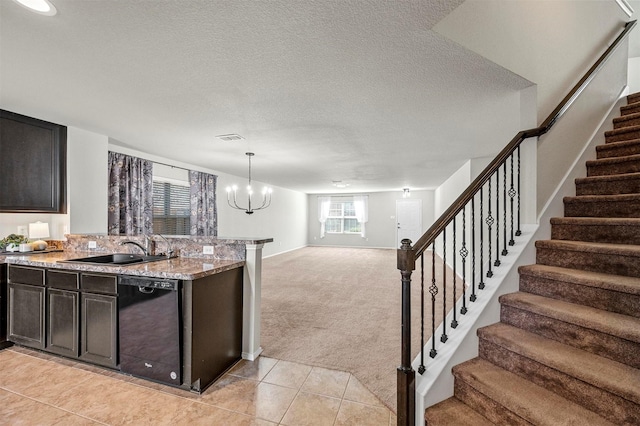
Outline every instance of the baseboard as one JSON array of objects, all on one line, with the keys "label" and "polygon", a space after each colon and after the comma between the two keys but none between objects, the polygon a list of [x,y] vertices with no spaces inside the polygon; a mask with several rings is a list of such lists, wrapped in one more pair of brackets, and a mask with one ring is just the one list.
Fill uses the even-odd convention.
[{"label": "baseboard", "polygon": [[260,355],[263,351],[262,347],[258,348],[254,353],[243,352],[241,353],[241,357],[246,360],[253,361],[255,361]]}]

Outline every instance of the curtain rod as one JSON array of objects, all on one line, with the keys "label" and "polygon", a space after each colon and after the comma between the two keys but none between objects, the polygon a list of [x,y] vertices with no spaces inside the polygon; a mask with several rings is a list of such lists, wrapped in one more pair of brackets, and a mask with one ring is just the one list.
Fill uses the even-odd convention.
[{"label": "curtain rod", "polygon": [[158,161],[156,161],[142,157],[137,155],[133,155],[127,154],[121,152],[110,150],[108,151],[112,152],[127,155],[133,157],[141,158],[145,160],[150,161],[155,164],[158,164],[173,168],[176,168],[187,171],[191,171],[193,169],[188,169],[183,167],[172,165]]},{"label": "curtain rod", "polygon": [[183,167],[172,165],[165,163],[160,162],[151,160],[148,161],[152,161],[154,164],[158,164],[170,167],[188,171],[192,171],[192,169],[188,169]]}]

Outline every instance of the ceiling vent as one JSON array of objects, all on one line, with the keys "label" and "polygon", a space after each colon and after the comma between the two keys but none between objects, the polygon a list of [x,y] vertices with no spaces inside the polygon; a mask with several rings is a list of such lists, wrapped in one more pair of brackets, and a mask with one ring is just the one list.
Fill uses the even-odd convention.
[{"label": "ceiling vent", "polygon": [[223,135],[219,135],[214,137],[216,138],[225,141],[236,141],[243,140],[245,139],[241,136],[237,134],[225,134]]}]

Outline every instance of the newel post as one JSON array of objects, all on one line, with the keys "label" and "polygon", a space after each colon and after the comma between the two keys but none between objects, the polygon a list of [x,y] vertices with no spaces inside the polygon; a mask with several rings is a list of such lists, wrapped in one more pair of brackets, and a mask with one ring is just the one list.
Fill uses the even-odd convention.
[{"label": "newel post", "polygon": [[412,272],[415,268],[415,255],[409,239],[402,239],[401,246],[397,251],[397,266],[401,273],[402,297],[401,320],[401,364],[397,369],[397,426],[413,426],[415,423],[415,372],[411,365],[411,303],[410,299],[411,279]]}]

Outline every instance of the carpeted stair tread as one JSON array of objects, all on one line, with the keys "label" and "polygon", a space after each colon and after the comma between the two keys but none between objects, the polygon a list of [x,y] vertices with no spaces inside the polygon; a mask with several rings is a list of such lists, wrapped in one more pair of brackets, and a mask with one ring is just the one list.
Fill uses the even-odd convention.
[{"label": "carpeted stair tread", "polygon": [[518,269],[520,277],[519,287],[520,291],[579,304],[635,317],[640,317],[640,278],[601,273],[539,264],[522,266]]},{"label": "carpeted stair tread", "polygon": [[565,217],[616,217],[621,218],[625,217],[629,218],[636,217],[640,217],[640,194],[594,195],[586,195],[563,197]]},{"label": "carpeted stair tread", "polygon": [[550,218],[551,227],[551,240],[562,240],[592,242],[630,244],[636,244],[640,245],[640,218],[620,218],[598,217],[560,217],[556,218]]},{"label": "carpeted stair tread", "polygon": [[620,338],[632,342],[640,344],[640,319],[629,316],[571,303],[523,292],[517,292],[500,296],[500,303],[504,306],[509,306],[535,313],[544,316]]},{"label": "carpeted stair tread", "polygon": [[620,111],[621,115],[626,115],[640,112],[640,101],[633,103],[620,107]]},{"label": "carpeted stair tread", "polygon": [[640,138],[640,125],[636,125],[617,129],[610,130],[605,132],[605,143],[617,142],[620,141],[636,139]]},{"label": "carpeted stair tread", "polygon": [[636,194],[640,193],[640,172],[630,173],[611,175],[593,176],[575,179],[576,191],[576,196],[587,195],[609,195],[632,194]]},{"label": "carpeted stair tread", "polygon": [[[453,373],[455,377],[456,396],[497,424],[530,424],[542,426],[589,425],[614,425],[595,413],[517,375],[479,358],[474,359],[453,367]],[[491,405],[498,409],[490,410]]]},{"label": "carpeted stair tread", "polygon": [[640,246],[624,244],[590,242],[586,242],[566,240],[539,240],[535,242],[536,248],[541,249],[548,248],[565,250],[570,251],[577,251],[595,253],[609,253],[623,256],[636,257],[640,257]]},{"label": "carpeted stair tread", "polygon": [[484,339],[537,362],[632,402],[637,405],[640,411],[640,370],[629,366],[538,335],[504,323],[497,323],[477,330],[479,338]]},{"label": "carpeted stair tread", "polygon": [[615,175],[626,173],[633,173],[640,172],[640,154],[630,155],[620,157],[612,157],[586,161],[587,172],[587,176],[591,177],[592,176]]},{"label": "carpeted stair tread", "polygon": [[640,278],[573,269],[539,264],[519,266],[518,270],[520,275],[543,277],[575,284],[600,288],[611,290],[631,295],[636,295],[640,296]]},{"label": "carpeted stair tread", "polygon": [[627,244],[623,244],[577,241],[563,240],[541,240],[535,242],[536,250],[536,263],[547,265],[627,276],[640,277],[640,246]]},{"label": "carpeted stair tread", "polygon": [[631,155],[640,154],[640,139],[630,139],[632,140],[617,142],[613,142],[602,145],[596,146],[596,158],[602,158],[623,157],[627,155]]},{"label": "carpeted stair tread", "polygon": [[455,397],[451,397],[443,401],[428,408],[425,413],[425,426],[449,426],[453,425],[460,426],[493,426],[494,424]]},{"label": "carpeted stair tread", "polygon": [[640,125],[640,113],[630,113],[632,114],[627,114],[620,117],[613,118],[613,125],[614,129]]},{"label": "carpeted stair tread", "polygon": [[637,92],[627,95],[627,103],[630,104],[637,102],[640,102],[640,92]]},{"label": "carpeted stair tread", "polygon": [[618,157],[622,156],[640,154],[640,139],[634,139],[630,140],[622,141],[618,142],[614,142],[596,146],[596,150],[597,158],[603,158]]}]

